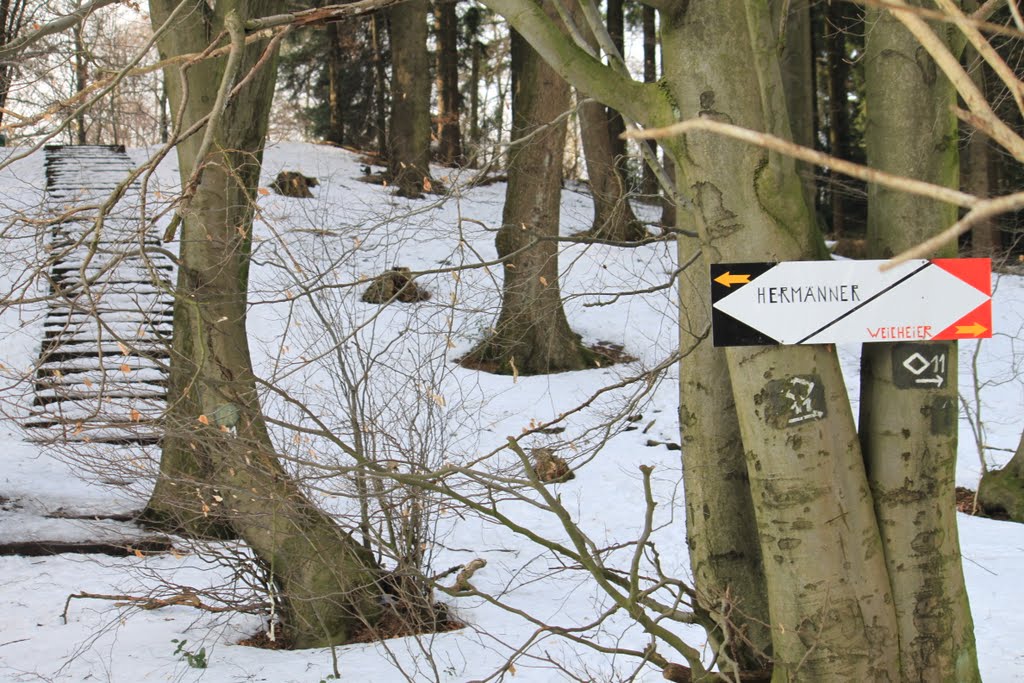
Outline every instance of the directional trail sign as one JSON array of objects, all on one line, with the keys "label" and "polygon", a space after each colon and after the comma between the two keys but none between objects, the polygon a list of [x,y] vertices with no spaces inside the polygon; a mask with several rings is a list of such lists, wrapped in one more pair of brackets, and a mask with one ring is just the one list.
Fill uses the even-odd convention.
[{"label": "directional trail sign", "polygon": [[[824,261],[712,264],[711,269],[713,345],[726,346],[860,342],[914,342],[991,337],[991,263],[989,258],[911,260],[884,272],[879,268],[883,261]],[[905,367],[916,382],[919,363],[915,358]]]}]

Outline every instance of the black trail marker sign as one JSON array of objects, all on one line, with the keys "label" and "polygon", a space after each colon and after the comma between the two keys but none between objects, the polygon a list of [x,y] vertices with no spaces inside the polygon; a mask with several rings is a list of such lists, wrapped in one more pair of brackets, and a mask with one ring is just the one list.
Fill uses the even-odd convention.
[{"label": "black trail marker sign", "polygon": [[[862,342],[914,342],[991,337],[991,263],[989,258],[911,260],[882,273],[879,268],[883,261],[823,261],[715,264],[710,267],[714,346],[728,346]],[[945,364],[924,353],[909,352],[897,376],[916,388],[945,377]]]}]

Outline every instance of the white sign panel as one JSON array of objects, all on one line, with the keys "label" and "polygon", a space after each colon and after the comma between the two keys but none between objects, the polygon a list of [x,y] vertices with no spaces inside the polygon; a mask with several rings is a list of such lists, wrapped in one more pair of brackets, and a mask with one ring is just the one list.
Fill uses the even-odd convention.
[{"label": "white sign panel", "polygon": [[715,346],[763,344],[801,344],[854,342],[904,342],[991,336],[990,260],[986,259],[938,259],[909,261],[884,272],[879,267],[884,261],[820,261],[748,264],[717,264],[711,268],[714,338]]}]

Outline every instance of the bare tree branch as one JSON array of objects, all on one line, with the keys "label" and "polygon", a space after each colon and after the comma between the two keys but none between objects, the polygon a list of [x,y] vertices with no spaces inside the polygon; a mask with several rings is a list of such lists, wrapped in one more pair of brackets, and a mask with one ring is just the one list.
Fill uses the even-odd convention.
[{"label": "bare tree branch", "polygon": [[656,139],[680,135],[697,130],[703,130],[746,142],[817,165],[827,167],[849,176],[873,183],[969,208],[977,206],[983,202],[975,196],[946,187],[889,173],[837,158],[819,151],[808,148],[775,136],[707,118],[695,118],[665,127],[640,131],[627,131],[624,135],[629,138]]},{"label": "bare tree branch", "polygon": [[122,0],[92,0],[69,14],[64,15],[40,27],[34,31],[24,35],[12,41],[0,49],[0,61],[12,61],[20,51],[49,35],[61,32],[82,22],[91,14],[97,10],[112,4],[118,4]]}]

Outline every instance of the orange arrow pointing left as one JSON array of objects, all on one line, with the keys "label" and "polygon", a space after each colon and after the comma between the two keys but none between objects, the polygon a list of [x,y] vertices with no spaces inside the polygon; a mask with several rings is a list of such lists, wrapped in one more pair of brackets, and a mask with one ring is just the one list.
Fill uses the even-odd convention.
[{"label": "orange arrow pointing left", "polygon": [[977,322],[976,322],[969,326],[956,326],[956,333],[959,335],[970,335],[976,337],[987,331],[986,327]]},{"label": "orange arrow pointing left", "polygon": [[750,274],[732,274],[727,271],[714,280],[723,286],[730,287],[735,284],[746,284],[750,282]]}]

